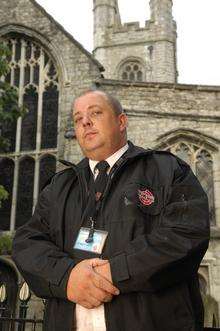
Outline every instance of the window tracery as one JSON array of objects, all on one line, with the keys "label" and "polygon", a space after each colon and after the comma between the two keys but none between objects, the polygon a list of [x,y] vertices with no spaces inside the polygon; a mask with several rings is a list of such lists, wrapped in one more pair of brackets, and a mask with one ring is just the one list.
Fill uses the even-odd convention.
[{"label": "window tracery", "polygon": [[179,141],[175,143],[166,149],[168,150],[182,159],[190,165],[193,171],[199,180],[204,190],[207,194],[209,203],[209,207],[210,221],[211,225],[215,225],[215,219],[214,196],[214,192],[213,169],[213,161],[211,153],[206,149],[202,146],[197,145],[192,142],[183,141]]},{"label": "window tracery", "polygon": [[144,79],[144,77],[143,72],[144,72],[142,64],[139,61],[135,60],[128,60],[121,66],[120,71],[120,79],[125,80],[134,81],[138,81],[142,82]]},{"label": "window tracery", "polygon": [[[58,108],[59,100],[59,77],[57,67],[52,57],[42,45],[36,41],[24,35],[17,33],[10,33],[3,38],[11,50],[11,54],[8,58],[10,71],[4,79],[17,89],[19,97],[19,104],[27,107],[28,113],[16,123],[10,124],[4,127],[2,133],[10,142],[10,146],[7,154],[14,160],[14,183],[12,175],[11,184],[12,192],[10,192],[13,203],[11,205],[11,230],[19,226],[30,217],[33,207],[33,202],[36,202],[43,171],[40,167],[42,167],[41,156],[48,152],[53,154],[53,160],[56,160],[57,148]],[[56,162],[47,161],[47,166],[51,166],[52,171],[54,172]],[[27,180],[31,186],[27,189],[25,187]],[[9,225],[10,215],[7,215],[7,221]],[[6,155],[2,154],[3,158]],[[26,155],[25,159],[22,158]]]}]

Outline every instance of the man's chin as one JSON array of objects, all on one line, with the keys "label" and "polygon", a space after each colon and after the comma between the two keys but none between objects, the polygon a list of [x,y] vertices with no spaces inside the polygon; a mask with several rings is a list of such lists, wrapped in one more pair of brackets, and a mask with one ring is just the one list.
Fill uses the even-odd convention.
[{"label": "man's chin", "polygon": [[85,148],[82,148],[84,152],[84,153],[91,152],[95,151],[102,147],[102,144],[98,143],[90,142],[83,147]]}]

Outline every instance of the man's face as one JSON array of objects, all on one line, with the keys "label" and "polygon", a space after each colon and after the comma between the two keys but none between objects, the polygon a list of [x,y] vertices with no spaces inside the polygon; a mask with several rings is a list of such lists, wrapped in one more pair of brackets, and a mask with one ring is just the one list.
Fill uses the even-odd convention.
[{"label": "man's face", "polygon": [[105,159],[114,153],[126,143],[126,133],[125,133],[127,121],[125,114],[116,115],[101,92],[92,92],[76,99],[74,106],[73,118],[76,135],[78,142],[83,152],[88,158],[99,161]]}]

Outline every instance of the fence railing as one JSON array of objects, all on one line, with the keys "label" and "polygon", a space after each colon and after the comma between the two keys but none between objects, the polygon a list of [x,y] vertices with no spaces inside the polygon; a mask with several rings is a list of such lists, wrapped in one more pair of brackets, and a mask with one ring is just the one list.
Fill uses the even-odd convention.
[{"label": "fence railing", "polygon": [[0,331],[35,331],[42,330],[43,320],[35,317],[31,318],[27,317],[27,313],[29,308],[28,303],[31,297],[31,294],[28,285],[24,282],[20,289],[19,294],[19,306],[15,317],[14,309],[10,309],[7,300],[7,296],[6,285],[2,284],[0,287]]},{"label": "fence railing", "polygon": [[0,317],[0,331],[24,331],[28,330],[32,331],[36,331],[38,325],[42,325],[43,324],[43,320],[35,319],[14,318],[12,317]]}]

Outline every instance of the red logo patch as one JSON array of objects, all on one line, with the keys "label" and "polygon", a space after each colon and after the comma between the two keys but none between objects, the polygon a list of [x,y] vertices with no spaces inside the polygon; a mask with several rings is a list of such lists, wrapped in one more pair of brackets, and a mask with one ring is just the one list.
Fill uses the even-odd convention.
[{"label": "red logo patch", "polygon": [[152,204],[153,202],[154,204],[155,199],[153,194],[147,189],[143,191],[139,190],[138,191],[138,196],[140,201],[143,205],[148,206]]}]

